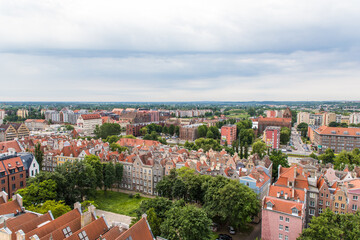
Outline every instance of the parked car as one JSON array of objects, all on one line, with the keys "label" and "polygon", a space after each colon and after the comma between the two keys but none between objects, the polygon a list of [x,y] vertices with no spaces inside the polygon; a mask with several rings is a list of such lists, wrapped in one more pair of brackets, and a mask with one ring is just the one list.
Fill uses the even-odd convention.
[{"label": "parked car", "polygon": [[229,229],[229,233],[233,235],[235,235],[236,234],[235,229],[231,226],[229,226],[228,229]]},{"label": "parked car", "polygon": [[232,237],[226,234],[219,234],[219,237],[215,240],[232,240]]}]

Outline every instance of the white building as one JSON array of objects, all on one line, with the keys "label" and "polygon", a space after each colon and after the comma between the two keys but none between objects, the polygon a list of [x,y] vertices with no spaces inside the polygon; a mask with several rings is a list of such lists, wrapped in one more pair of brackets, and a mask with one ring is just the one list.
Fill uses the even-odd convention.
[{"label": "white building", "polygon": [[357,113],[352,113],[350,116],[349,123],[352,124],[359,124],[360,122],[360,113],[356,112]]},{"label": "white building", "polygon": [[102,120],[100,115],[98,114],[83,114],[78,118],[77,123],[77,127],[86,135],[92,135],[97,125],[100,126],[102,125]]}]

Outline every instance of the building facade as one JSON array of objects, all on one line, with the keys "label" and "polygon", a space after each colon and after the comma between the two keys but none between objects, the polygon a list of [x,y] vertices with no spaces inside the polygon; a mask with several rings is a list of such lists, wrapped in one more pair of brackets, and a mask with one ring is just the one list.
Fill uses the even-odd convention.
[{"label": "building facade", "polygon": [[273,149],[279,149],[280,147],[280,132],[281,128],[279,127],[272,127],[270,126],[266,128],[263,134],[263,139],[267,146]]},{"label": "building facade", "polygon": [[237,138],[237,126],[235,125],[225,125],[221,127],[221,142],[219,142],[223,145],[225,145],[225,142],[227,145],[231,145]]}]

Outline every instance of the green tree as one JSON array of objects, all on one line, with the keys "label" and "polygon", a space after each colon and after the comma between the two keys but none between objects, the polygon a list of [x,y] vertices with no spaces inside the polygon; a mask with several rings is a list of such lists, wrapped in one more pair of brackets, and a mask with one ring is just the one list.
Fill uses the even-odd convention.
[{"label": "green tree", "polygon": [[252,150],[251,154],[255,154],[256,153],[258,154],[260,158],[264,158],[262,157],[266,154],[267,148],[267,147],[265,143],[259,140],[260,141],[254,142],[252,146]]},{"label": "green tree", "polygon": [[115,166],[115,183],[117,183],[117,187],[120,188],[120,184],[122,180],[123,174],[123,165],[120,163],[116,163]]},{"label": "green tree", "polygon": [[140,135],[145,136],[147,133],[148,135],[148,128],[146,127],[142,127],[140,130]]},{"label": "green tree", "polygon": [[180,136],[180,127],[179,126],[175,126],[175,134],[178,136]]},{"label": "green tree", "polygon": [[360,213],[358,212],[354,214],[336,214],[327,208],[324,213],[320,214],[320,216],[312,218],[308,228],[305,228],[302,233],[298,239],[301,240],[309,240],[316,239],[320,240],[335,239],[354,240],[359,238],[360,230]]},{"label": "green tree", "polygon": [[111,151],[115,151],[120,152],[118,153],[125,152],[127,149],[128,151],[128,148],[120,145],[117,143],[114,142],[110,144],[110,149]]},{"label": "green tree", "polygon": [[335,157],[334,151],[331,149],[329,148],[325,150],[325,153],[318,156],[318,159],[322,161],[323,164],[332,163],[334,163]]},{"label": "green tree", "polygon": [[215,137],[212,131],[209,130],[206,135],[206,139],[207,138],[215,139]]},{"label": "green tree", "polygon": [[288,159],[287,155],[282,153],[282,151],[278,150],[273,150],[270,154],[270,159],[273,163],[272,170],[272,176],[275,181],[278,177],[278,169],[279,165],[286,168],[289,167],[288,160]]},{"label": "green tree", "polygon": [[166,214],[166,218],[160,227],[161,231],[161,236],[168,239],[177,240],[195,240],[210,239],[210,227],[211,221],[203,210],[192,205],[188,205],[184,207],[175,207],[169,210]]},{"label": "green tree", "polygon": [[107,189],[111,189],[112,186],[115,182],[116,176],[115,168],[113,163],[110,162],[105,164],[104,173],[104,191],[105,193]]},{"label": "green tree", "polygon": [[175,126],[172,124],[170,125],[168,131],[169,129],[169,133],[171,136],[174,135],[175,131]]},{"label": "green tree", "polygon": [[27,186],[26,188],[20,189],[16,192],[19,194],[23,197],[23,205],[26,207],[33,205],[34,206],[43,203],[48,200],[53,200],[57,198],[57,194],[56,190],[57,188],[56,183],[53,179],[49,179],[41,182],[34,182]]},{"label": "green tree", "polygon": [[35,145],[34,156],[37,161],[39,165],[39,169],[42,170],[43,160],[43,156],[44,154],[42,150],[41,151],[41,147],[40,143],[38,143]]},{"label": "green tree", "polygon": [[51,212],[55,219],[66,213],[70,211],[72,211],[71,210],[70,206],[66,205],[65,205],[64,201],[58,201],[58,202],[54,200],[48,200],[43,203],[36,206],[32,205],[27,207],[27,210],[43,214],[47,213],[48,211],[52,211]]},{"label": "green tree", "polygon": [[101,189],[103,186],[103,180],[104,182],[103,175],[103,167],[99,157],[95,155],[91,154],[93,155],[85,156],[84,162],[88,164],[94,169],[96,177],[96,183],[95,181],[96,187],[97,187]]},{"label": "green tree", "polygon": [[164,126],[162,129],[162,133],[164,134],[168,134],[168,127]]},{"label": "green tree", "polygon": [[154,236],[160,236],[161,232],[160,231],[160,226],[162,222],[163,221],[159,218],[158,218],[154,208],[151,208],[146,212],[147,216],[147,220],[149,224],[151,229]]},{"label": "green tree", "polygon": [[280,131],[280,143],[284,145],[286,145],[290,140],[291,133],[290,129],[286,127],[282,127]]},{"label": "green tree", "polygon": [[104,139],[108,137],[109,136],[115,135],[119,135],[121,132],[121,128],[119,124],[115,123],[105,123],[98,127],[96,128],[94,132],[96,136],[96,137]]},{"label": "green tree", "polygon": [[110,135],[112,136],[108,136],[105,140],[102,141],[107,142],[110,144],[115,143],[118,141],[119,141],[120,137],[119,137],[115,135]]},{"label": "green tree", "polygon": [[297,130],[298,131],[300,132],[302,137],[306,137],[307,135],[308,128],[308,124],[303,122],[299,124],[298,123]]},{"label": "green tree", "polygon": [[198,127],[198,136],[199,138],[203,138],[206,137],[208,130],[207,126],[206,125],[202,125]]}]

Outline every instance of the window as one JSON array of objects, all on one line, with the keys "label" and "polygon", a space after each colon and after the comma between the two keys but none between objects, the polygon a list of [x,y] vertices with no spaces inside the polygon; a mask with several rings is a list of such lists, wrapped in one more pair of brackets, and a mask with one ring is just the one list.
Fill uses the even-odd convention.
[{"label": "window", "polygon": [[330,205],[328,200],[327,202],[326,200],[326,206],[329,206]]},{"label": "window", "polygon": [[315,202],[314,201],[310,201],[310,206],[313,207],[315,206]]},{"label": "window", "polygon": [[5,184],[5,179],[2,179],[1,182],[1,184]]},{"label": "window", "polygon": [[15,180],[15,176],[12,176],[11,179],[13,182]]},{"label": "window", "polygon": [[345,209],[345,204],[341,204],[341,208],[344,209]]},{"label": "window", "polygon": [[358,196],[353,196],[353,200],[358,200]]},{"label": "window", "polygon": [[295,206],[292,210],[292,215],[293,215],[297,216],[298,214],[298,209],[295,208]]},{"label": "window", "polygon": [[310,193],[310,198],[315,198],[316,197],[315,193]]},{"label": "window", "polygon": [[71,231],[70,227],[67,227],[63,229],[63,231],[65,238],[66,238],[72,235],[72,231]]},{"label": "window", "polygon": [[325,194],[321,193],[321,197],[325,196],[323,195]]},{"label": "window", "polygon": [[279,230],[283,230],[283,225],[279,225]]},{"label": "window", "polygon": [[288,236],[286,234],[285,236],[285,240],[288,240]]},{"label": "window", "polygon": [[352,210],[356,211],[357,209],[357,205],[353,204],[352,206]]},{"label": "window", "polygon": [[283,221],[283,216],[280,216],[280,221]]},{"label": "window", "polygon": [[16,189],[16,185],[14,184],[12,184],[12,190],[15,190]]},{"label": "window", "polygon": [[338,214],[338,211],[335,211],[335,214]]},{"label": "window", "polygon": [[328,198],[328,196],[330,195],[326,194],[326,198]]},{"label": "window", "polygon": [[339,203],[335,203],[335,208],[338,208],[339,207]]},{"label": "window", "polygon": [[285,231],[288,232],[289,232],[289,226],[285,226]]},{"label": "window", "polygon": [[268,202],[267,205],[267,209],[268,209],[272,210],[272,206],[273,206],[271,202]]},{"label": "window", "polygon": [[338,199],[340,201],[342,201],[342,196],[339,196]]},{"label": "window", "polygon": [[20,187],[23,187],[24,185],[22,180],[20,183]]},{"label": "window", "polygon": [[279,239],[283,239],[283,234],[280,233],[279,235]]},{"label": "window", "polygon": [[286,218],[286,222],[289,222],[289,218]]},{"label": "window", "polygon": [[319,213],[320,215],[323,211],[323,209],[321,208],[319,208]]},{"label": "window", "polygon": [[85,231],[83,231],[78,234],[78,235],[80,239],[81,240],[89,240],[89,239]]},{"label": "window", "polygon": [[319,200],[319,205],[323,205],[323,200]]},{"label": "window", "polygon": [[20,174],[20,178],[23,178],[23,174]]},{"label": "window", "polygon": [[309,212],[310,215],[314,215],[315,214],[315,210],[314,209],[310,209]]}]

